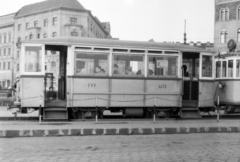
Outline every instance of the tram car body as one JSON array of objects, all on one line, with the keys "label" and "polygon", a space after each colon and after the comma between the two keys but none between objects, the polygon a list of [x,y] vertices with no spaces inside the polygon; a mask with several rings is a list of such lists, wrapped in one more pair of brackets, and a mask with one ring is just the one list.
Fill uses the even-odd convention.
[{"label": "tram car body", "polygon": [[115,40],[101,39],[77,38],[65,38],[45,39],[23,41],[21,45],[20,68],[20,80],[17,84],[16,103],[23,113],[28,108],[38,109],[43,116],[43,119],[79,119],[97,116],[102,117],[104,111],[108,110],[112,112],[122,112],[123,116],[128,117],[152,117],[154,113],[158,117],[165,116],[170,117],[174,114],[178,114],[182,117],[199,117],[199,111],[210,111],[214,109],[214,103],[213,99],[214,93],[214,52],[198,48],[180,44]]},{"label": "tram car body", "polygon": [[226,114],[235,113],[240,113],[240,54],[226,54],[224,55],[223,55],[219,58],[215,57],[216,65],[216,74],[215,85],[216,89],[215,98],[215,103],[224,109]]}]

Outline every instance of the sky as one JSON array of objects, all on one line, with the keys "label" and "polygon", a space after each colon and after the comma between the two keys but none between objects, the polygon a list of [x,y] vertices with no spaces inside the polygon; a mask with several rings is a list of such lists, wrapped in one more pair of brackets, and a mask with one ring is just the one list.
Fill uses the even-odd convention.
[{"label": "sky", "polygon": [[[113,38],[117,38],[124,40],[149,41],[151,39],[157,42],[183,42],[184,26],[184,22],[186,19],[186,24],[187,42],[193,41],[194,42],[213,42],[214,32],[214,0],[78,0],[86,9],[91,10],[92,14],[97,17],[102,22],[110,22],[111,26],[111,34]],[[44,1],[42,0],[0,0],[0,16],[16,12],[23,6],[37,2]]]}]

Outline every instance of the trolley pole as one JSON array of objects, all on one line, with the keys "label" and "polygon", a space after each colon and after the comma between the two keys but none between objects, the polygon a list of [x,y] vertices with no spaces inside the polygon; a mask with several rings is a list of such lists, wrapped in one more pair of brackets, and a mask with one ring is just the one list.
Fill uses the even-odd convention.
[{"label": "trolley pole", "polygon": [[40,94],[40,100],[39,113],[39,125],[41,125],[41,120],[42,114],[41,116],[42,112],[42,106],[41,108],[42,100],[42,96]]},{"label": "trolley pole", "polygon": [[217,103],[218,101],[217,112],[217,122],[219,122],[219,95],[220,95],[218,91],[218,99]]},{"label": "trolley pole", "polygon": [[97,101],[98,103],[97,96],[95,101],[96,103],[95,118],[96,124],[98,121],[98,116],[97,112],[98,108],[97,103],[98,105]]},{"label": "trolley pole", "polygon": [[42,110],[41,105],[40,103],[39,112],[39,125],[41,125],[41,114]]},{"label": "trolley pole", "polygon": [[155,109],[156,105],[156,97],[154,97],[154,110],[153,121],[155,124],[156,120],[156,113]]}]

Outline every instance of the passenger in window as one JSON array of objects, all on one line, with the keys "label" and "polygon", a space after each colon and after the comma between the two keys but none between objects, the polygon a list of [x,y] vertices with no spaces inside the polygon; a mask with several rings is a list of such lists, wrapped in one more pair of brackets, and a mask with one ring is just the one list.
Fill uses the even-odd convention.
[{"label": "passenger in window", "polygon": [[104,74],[105,72],[105,70],[100,67],[102,66],[96,66],[95,71],[96,73],[100,74]]},{"label": "passenger in window", "polygon": [[114,64],[113,74],[120,74],[118,67],[118,65],[116,64]]},{"label": "passenger in window", "polygon": [[140,70],[138,70],[136,74],[137,75],[142,75],[142,71]]},{"label": "passenger in window", "polygon": [[126,70],[126,74],[129,75],[135,75],[134,71],[133,73],[132,71],[132,67],[128,67]]},{"label": "passenger in window", "polygon": [[154,75],[154,74],[153,70],[149,69],[148,74],[150,75]]},{"label": "passenger in window", "polygon": [[183,73],[185,77],[188,77],[189,75],[187,70],[187,66],[185,65],[182,66],[183,70]]}]

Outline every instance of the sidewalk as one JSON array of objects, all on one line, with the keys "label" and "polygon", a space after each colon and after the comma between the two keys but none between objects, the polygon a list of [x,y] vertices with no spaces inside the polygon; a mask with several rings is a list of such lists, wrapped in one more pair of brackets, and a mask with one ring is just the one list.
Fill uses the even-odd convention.
[{"label": "sidewalk", "polygon": [[[154,123],[152,119],[140,119],[136,120],[126,119],[116,119],[106,120],[99,120],[96,123],[95,120],[88,120],[84,121],[80,120],[75,121],[55,122],[42,122],[41,126],[37,120],[32,121],[28,120],[4,121],[0,121],[0,137],[37,137],[60,136],[76,136],[83,135],[81,136],[92,135],[130,135],[153,134],[175,134],[198,133],[240,133],[240,120],[221,120],[218,122],[212,119],[208,120],[203,119],[201,120],[174,120],[176,119],[164,120],[165,119],[158,120]],[[37,114],[35,111],[31,116],[37,118]],[[1,118],[4,114],[0,112],[0,116]],[[24,116],[28,118],[29,116]]]}]

